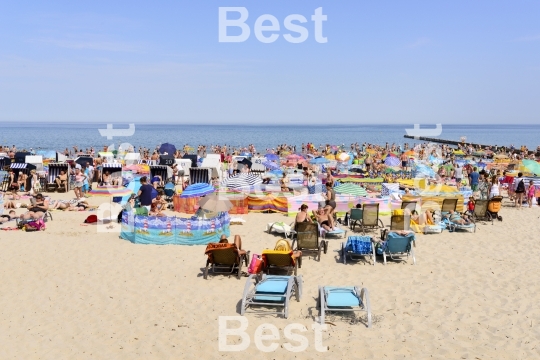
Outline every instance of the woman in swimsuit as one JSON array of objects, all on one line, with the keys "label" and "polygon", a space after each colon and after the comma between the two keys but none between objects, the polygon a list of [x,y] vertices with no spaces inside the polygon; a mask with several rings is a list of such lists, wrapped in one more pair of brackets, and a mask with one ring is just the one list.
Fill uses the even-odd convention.
[{"label": "woman in swimsuit", "polygon": [[302,204],[300,208],[300,211],[296,216],[295,222],[297,223],[308,222],[312,222],[311,218],[310,217],[307,212],[308,206],[309,205],[303,204]]}]

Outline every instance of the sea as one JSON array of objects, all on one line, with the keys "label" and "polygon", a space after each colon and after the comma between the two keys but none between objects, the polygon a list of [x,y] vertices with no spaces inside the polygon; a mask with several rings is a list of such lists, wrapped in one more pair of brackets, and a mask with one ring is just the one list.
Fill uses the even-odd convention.
[{"label": "sea", "polygon": [[[407,127],[412,129],[414,125],[361,124],[357,125],[311,125],[307,124],[297,125],[193,125],[171,124],[135,124],[134,134],[130,136],[115,136],[111,139],[101,135],[99,129],[106,129],[108,124],[92,123],[0,123],[0,145],[15,146],[19,149],[61,151],[74,146],[84,149],[92,147],[99,150],[106,146],[116,150],[121,144],[127,144],[153,149],[163,143],[170,143],[180,148],[186,145],[195,147],[199,145],[226,145],[234,147],[243,147],[253,143],[258,152],[263,153],[282,144],[296,145],[299,152],[302,143],[341,145],[348,147],[353,143],[391,144],[418,143],[418,140],[404,138]],[[448,140],[459,141],[464,136],[468,142],[490,145],[507,146],[513,145],[517,148],[524,145],[533,150],[540,144],[540,125],[500,124],[473,125],[457,124],[442,124],[442,133],[438,138]],[[128,129],[128,124],[113,124],[113,129]],[[435,126],[423,125],[422,128],[434,128]]]}]

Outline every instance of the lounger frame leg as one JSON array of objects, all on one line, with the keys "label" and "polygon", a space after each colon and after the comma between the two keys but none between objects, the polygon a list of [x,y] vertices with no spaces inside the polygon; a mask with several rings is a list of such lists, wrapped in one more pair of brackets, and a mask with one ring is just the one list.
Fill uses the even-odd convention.
[{"label": "lounger frame leg", "polygon": [[372,328],[372,323],[371,308],[370,304],[369,293],[367,288],[362,288],[360,292],[360,297],[364,305],[365,309],[367,313],[368,324],[367,326],[368,328]]},{"label": "lounger frame leg", "polygon": [[244,287],[241,306],[240,313],[242,316],[245,314],[247,298],[248,294],[252,284],[253,280],[255,277],[254,273],[253,275],[252,273],[248,278]]},{"label": "lounger frame leg", "polygon": [[413,265],[416,265],[416,263],[414,249],[415,248],[411,247],[410,251],[413,261]]},{"label": "lounger frame leg", "polygon": [[319,320],[321,325],[324,325],[325,323],[325,305],[326,307],[325,301],[326,303],[324,296],[324,288],[320,286],[319,287],[319,301],[320,305],[319,312]]},{"label": "lounger frame leg", "polygon": [[346,264],[346,256],[345,243],[342,242],[341,245],[341,254],[343,263]]}]

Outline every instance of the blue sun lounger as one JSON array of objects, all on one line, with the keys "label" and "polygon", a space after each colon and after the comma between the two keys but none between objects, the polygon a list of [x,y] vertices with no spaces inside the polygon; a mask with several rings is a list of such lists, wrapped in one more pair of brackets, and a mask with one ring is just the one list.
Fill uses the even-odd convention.
[{"label": "blue sun lounger", "polygon": [[375,252],[375,248],[372,243],[372,238],[369,236],[349,236],[346,243],[341,243],[341,254],[344,265],[347,263],[347,256],[352,260],[357,260],[360,258],[368,257],[372,257],[374,266],[376,262]]},{"label": "blue sun lounger", "polygon": [[318,305],[320,312],[320,324],[325,325],[325,313],[333,311],[338,312],[350,312],[363,311],[367,312],[367,327],[372,328],[372,321],[370,304],[368,290],[365,288],[360,289],[357,287],[339,287],[327,286],[323,287],[319,286],[319,294]]},{"label": "blue sun lounger", "polygon": [[407,257],[412,256],[413,264],[417,264],[416,263],[414,252],[412,244],[415,240],[415,234],[413,233],[404,236],[394,232],[387,233],[386,241],[382,245],[379,251],[382,256],[383,254],[384,263],[386,266],[386,256],[388,256],[393,260],[399,259],[403,257]]},{"label": "blue sun lounger", "polygon": [[249,312],[280,314],[287,318],[289,310],[289,301],[293,295],[299,302],[302,294],[302,276],[289,276],[263,275],[260,281],[256,274],[251,274],[247,280],[244,290],[241,307],[241,315],[244,315],[250,307],[265,307],[282,308],[282,311],[267,311],[263,310],[259,311],[254,310]]}]

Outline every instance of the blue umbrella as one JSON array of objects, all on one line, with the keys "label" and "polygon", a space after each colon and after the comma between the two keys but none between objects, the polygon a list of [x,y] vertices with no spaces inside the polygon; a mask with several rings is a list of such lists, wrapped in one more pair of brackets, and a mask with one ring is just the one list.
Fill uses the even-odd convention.
[{"label": "blue umbrella", "polygon": [[384,159],[384,164],[387,166],[400,166],[401,164],[401,162],[399,158],[392,156],[387,156],[385,160]]},{"label": "blue umbrella", "polygon": [[276,163],[272,161],[264,161],[262,164],[262,165],[271,170],[276,170],[280,169],[280,166]]},{"label": "blue umbrella", "polygon": [[275,154],[266,154],[265,156],[267,160],[272,161],[279,160],[279,156]]},{"label": "blue umbrella", "polygon": [[311,162],[309,163],[314,164],[326,164],[330,162],[329,160],[323,157],[318,157],[309,161]]},{"label": "blue umbrella", "polygon": [[214,192],[214,187],[209,184],[205,183],[197,183],[190,185],[185,188],[180,196],[181,198],[198,197],[206,195]]},{"label": "blue umbrella", "polygon": [[162,154],[166,153],[170,155],[173,155],[176,151],[176,147],[173,145],[169,143],[165,143],[160,146],[159,151]]}]

